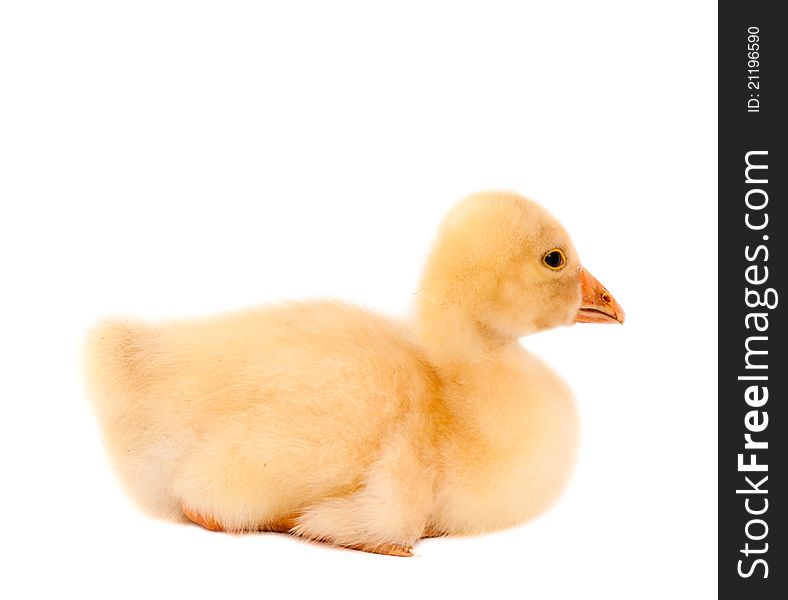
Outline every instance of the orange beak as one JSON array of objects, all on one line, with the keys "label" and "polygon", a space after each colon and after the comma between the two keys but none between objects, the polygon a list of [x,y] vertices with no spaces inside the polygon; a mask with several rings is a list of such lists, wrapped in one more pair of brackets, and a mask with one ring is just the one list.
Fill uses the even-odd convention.
[{"label": "orange beak", "polygon": [[623,324],[625,317],[623,309],[603,285],[582,267],[580,273],[580,278],[582,297],[582,303],[574,321],[582,323],[613,323],[617,322]]}]

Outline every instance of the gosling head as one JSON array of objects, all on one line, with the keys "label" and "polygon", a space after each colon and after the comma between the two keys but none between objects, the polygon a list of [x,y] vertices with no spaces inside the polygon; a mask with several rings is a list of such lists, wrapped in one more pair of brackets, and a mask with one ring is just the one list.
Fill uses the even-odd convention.
[{"label": "gosling head", "polygon": [[463,320],[463,326],[476,328],[481,332],[497,338],[510,339],[551,328],[576,323],[624,323],[624,312],[613,297],[582,265],[569,235],[553,216],[536,203],[512,192],[486,192],[467,197],[451,210],[441,226],[425,271],[420,298],[422,320],[439,319],[444,315]]}]

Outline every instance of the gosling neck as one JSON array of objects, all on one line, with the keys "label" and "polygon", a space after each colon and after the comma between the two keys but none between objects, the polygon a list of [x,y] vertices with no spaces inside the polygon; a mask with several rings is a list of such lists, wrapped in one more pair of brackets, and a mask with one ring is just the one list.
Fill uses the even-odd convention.
[{"label": "gosling neck", "polygon": [[516,337],[506,335],[485,324],[482,320],[471,315],[465,306],[459,303],[426,300],[422,298],[419,308],[418,323],[421,340],[430,362],[441,372],[445,374],[465,371],[469,365],[490,362],[518,341]]}]

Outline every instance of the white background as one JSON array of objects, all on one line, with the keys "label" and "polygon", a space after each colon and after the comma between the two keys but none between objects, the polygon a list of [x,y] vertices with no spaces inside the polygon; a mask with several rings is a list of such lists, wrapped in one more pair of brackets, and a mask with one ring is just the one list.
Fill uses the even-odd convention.
[{"label": "white background", "polygon": [[[707,598],[716,597],[716,4],[712,2],[603,2],[353,3],[157,2],[3,2],[0,13],[0,258],[2,262],[1,389],[3,597],[229,598],[334,597]],[[546,515],[519,528],[477,538],[424,540],[413,559],[382,557],[306,544],[282,535],[229,536],[149,519],[136,512],[113,479],[82,389],[78,351],[85,328],[104,315],[132,314],[150,318],[207,314],[286,298],[333,296],[406,317],[428,245],[440,218],[457,198],[484,188],[515,189],[543,203],[567,226],[587,267],[610,289],[628,312],[625,327],[577,326],[523,340],[563,374],[577,393],[584,433],[576,472],[560,503]]]}]

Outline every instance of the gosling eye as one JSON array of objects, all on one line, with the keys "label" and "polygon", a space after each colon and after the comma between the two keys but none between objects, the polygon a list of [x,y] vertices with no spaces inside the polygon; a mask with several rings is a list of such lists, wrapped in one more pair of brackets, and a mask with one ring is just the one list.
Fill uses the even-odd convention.
[{"label": "gosling eye", "polygon": [[566,258],[564,252],[559,248],[555,248],[546,253],[542,260],[545,266],[555,271],[562,269],[566,264]]}]

